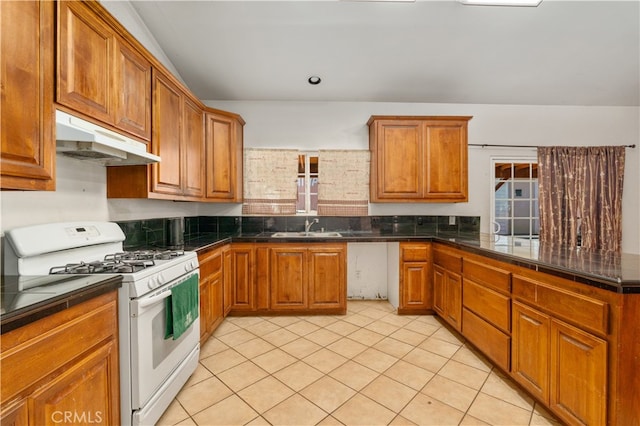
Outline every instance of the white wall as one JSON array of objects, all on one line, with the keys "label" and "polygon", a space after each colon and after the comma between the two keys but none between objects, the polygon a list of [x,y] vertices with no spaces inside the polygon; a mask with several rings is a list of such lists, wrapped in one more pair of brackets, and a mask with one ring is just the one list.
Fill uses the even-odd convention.
[{"label": "white wall", "polygon": [[169,59],[146,26],[141,18],[133,7],[130,1],[116,0],[99,0],[102,5],[108,10],[110,14],[118,20],[133,36],[138,41],[162,63],[169,70],[180,80],[185,83],[174,65]]},{"label": "white wall", "polygon": [[[445,104],[347,102],[267,102],[206,101],[206,105],[239,113],[246,121],[244,132],[245,147],[289,147],[311,150],[323,148],[368,149],[368,131],[366,123],[371,115],[473,115],[469,125],[469,144],[552,145],[577,145],[581,146],[638,144],[640,140],[640,107],[569,107],[547,106]],[[469,202],[454,204],[372,204],[370,210],[371,215],[415,214],[430,215],[481,215],[481,232],[489,232],[490,204],[492,188],[491,156],[537,155],[535,149],[517,148],[489,148],[469,147]],[[640,146],[626,151],[625,183],[623,201],[623,248],[625,252],[640,253]]]},{"label": "white wall", "polygon": [[[469,125],[469,142],[477,144],[560,145],[637,144],[640,139],[640,108],[618,107],[558,107],[540,106],[417,104],[320,102],[210,102],[209,105],[241,114],[246,121],[244,136],[245,147],[290,147],[313,150],[323,148],[368,149],[367,121],[371,114],[460,115],[474,115]],[[57,155],[57,188],[55,192],[3,191],[0,195],[0,229],[47,222],[83,219],[90,220],[124,220],[185,215],[241,215],[241,205],[161,201],[157,200],[106,200],[106,168],[95,164]],[[371,204],[371,215],[480,215],[482,232],[489,232],[491,188],[491,156],[535,155],[535,150],[519,148],[470,148],[469,152],[469,202],[454,204]],[[625,183],[623,201],[623,251],[640,254],[640,147],[626,150]]]}]

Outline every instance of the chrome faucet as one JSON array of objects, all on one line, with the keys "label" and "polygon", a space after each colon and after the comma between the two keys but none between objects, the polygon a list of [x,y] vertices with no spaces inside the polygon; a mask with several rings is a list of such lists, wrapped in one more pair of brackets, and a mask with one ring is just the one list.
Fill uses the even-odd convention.
[{"label": "chrome faucet", "polygon": [[314,218],[310,223],[308,219],[305,219],[305,233],[308,233],[310,230],[311,226],[315,223],[319,223],[319,219],[318,218]]}]

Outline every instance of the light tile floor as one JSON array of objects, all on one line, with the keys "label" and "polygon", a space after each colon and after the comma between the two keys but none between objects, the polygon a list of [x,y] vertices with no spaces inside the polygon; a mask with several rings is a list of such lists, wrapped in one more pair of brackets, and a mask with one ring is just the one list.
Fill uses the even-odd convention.
[{"label": "light tile floor", "polygon": [[398,316],[390,304],[383,301],[349,301],[347,316],[228,317],[202,347],[200,365],[159,421],[160,425],[460,425],[560,425],[551,414],[521,391],[459,336],[443,326],[438,318],[431,316]]}]

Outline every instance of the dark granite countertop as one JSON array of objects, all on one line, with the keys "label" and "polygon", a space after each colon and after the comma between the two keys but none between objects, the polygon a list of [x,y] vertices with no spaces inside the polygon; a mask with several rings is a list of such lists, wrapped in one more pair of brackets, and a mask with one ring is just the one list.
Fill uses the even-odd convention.
[{"label": "dark granite countertop", "polygon": [[461,235],[426,235],[339,231],[342,236],[325,238],[288,237],[274,237],[272,232],[229,234],[203,234],[185,241],[185,250],[201,250],[232,242],[247,242],[251,243],[268,242],[272,243],[335,242],[383,242],[434,241],[441,242],[466,251],[482,255],[512,264],[536,270],[619,293],[640,293],[640,255],[624,253],[620,254],[559,246],[543,245],[536,240],[508,237],[493,239],[489,234]]},{"label": "dark granite countertop", "polygon": [[119,275],[49,275],[38,277],[28,277],[6,276],[2,275],[1,285],[0,332],[5,333],[40,319],[69,308],[80,303],[121,287],[123,278]]}]

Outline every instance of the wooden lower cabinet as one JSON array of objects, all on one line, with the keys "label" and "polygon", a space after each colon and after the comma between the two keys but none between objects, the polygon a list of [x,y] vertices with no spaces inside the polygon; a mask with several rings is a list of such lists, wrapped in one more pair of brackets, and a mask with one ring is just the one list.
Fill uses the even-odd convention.
[{"label": "wooden lower cabinet", "polygon": [[288,310],[295,309],[299,310],[308,308],[308,294],[306,258],[307,249],[303,247],[285,247],[278,246],[269,249],[269,280],[270,302],[269,308],[273,310]]},{"label": "wooden lower cabinet", "polygon": [[461,332],[462,324],[462,279],[460,275],[449,271],[439,266],[434,264],[433,269],[433,308],[443,319],[457,330]]},{"label": "wooden lower cabinet", "polygon": [[[346,244],[336,243],[318,243],[292,244],[286,243],[268,244],[256,244],[255,255],[257,268],[255,274],[256,282],[253,307],[260,314],[300,314],[321,313],[342,314],[346,312]],[[236,292],[241,291],[244,284],[236,282]],[[234,305],[231,312],[239,313]]]},{"label": "wooden lower cabinet", "polygon": [[117,313],[117,290],[97,297],[2,335],[0,361],[2,371],[1,382],[0,423],[22,425],[88,424],[109,425],[120,423],[120,414]]},{"label": "wooden lower cabinet", "polygon": [[226,317],[230,312],[233,305],[234,283],[234,276],[232,272],[233,257],[232,256],[231,245],[227,245],[222,248],[223,262],[223,316]]},{"label": "wooden lower cabinet", "polygon": [[549,402],[549,387],[550,320],[549,316],[528,307],[514,300],[512,304],[512,377],[541,401]]},{"label": "wooden lower cabinet", "polygon": [[308,282],[308,305],[309,309],[315,311],[328,309],[335,310],[346,313],[346,247],[343,245],[323,247],[323,246],[309,248],[307,254],[308,258],[307,262],[308,270],[307,274]]},{"label": "wooden lower cabinet", "polygon": [[398,310],[398,314],[412,314],[431,313],[433,305],[433,296],[431,264],[431,243],[400,243],[400,272],[399,283],[400,293]]},{"label": "wooden lower cabinet", "polygon": [[436,245],[433,249],[433,309],[448,323],[459,332],[462,328],[462,252],[446,246]]},{"label": "wooden lower cabinet", "polygon": [[584,331],[552,318],[551,325],[551,351],[550,364],[551,368],[550,393],[550,407],[560,418],[569,423],[576,424],[601,425],[607,422],[607,342]]},{"label": "wooden lower cabinet", "polygon": [[514,300],[513,305],[513,346],[512,377],[539,399],[547,404],[556,415],[569,424],[602,425],[607,423],[607,342],[603,339],[558,320]]},{"label": "wooden lower cabinet", "polygon": [[231,264],[231,277],[233,284],[233,290],[231,296],[231,312],[248,312],[255,311],[256,307],[256,281],[255,276],[256,249],[254,244],[248,243],[233,243],[231,249],[231,259],[229,263]]},{"label": "wooden lower cabinet", "polygon": [[221,248],[216,248],[198,253],[200,273],[200,338],[201,344],[205,342],[215,330],[224,318],[224,281],[223,258],[223,252]]}]

